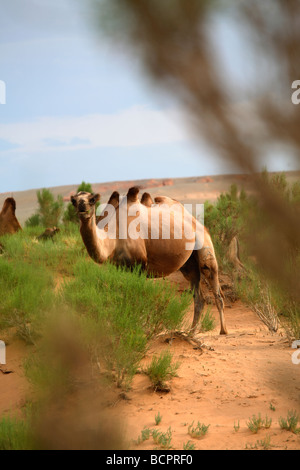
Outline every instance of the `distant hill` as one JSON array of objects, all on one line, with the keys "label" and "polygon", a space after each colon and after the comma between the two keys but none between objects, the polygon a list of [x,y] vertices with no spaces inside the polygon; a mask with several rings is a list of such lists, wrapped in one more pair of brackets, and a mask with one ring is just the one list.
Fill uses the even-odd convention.
[{"label": "distant hill", "polygon": [[[126,193],[129,187],[137,185],[141,187],[141,191],[146,190],[153,196],[164,195],[175,198],[183,203],[202,203],[206,200],[215,201],[220,194],[228,190],[232,184],[236,184],[247,191],[253,192],[252,178],[249,175],[237,174],[225,175],[201,176],[169,179],[148,179],[129,181],[118,181],[103,183],[92,183],[93,191],[101,194],[102,201],[107,201],[110,195],[115,189],[122,193]],[[16,199],[17,209],[16,214],[21,224],[37,210],[37,204],[36,189],[23,191],[0,193],[0,210],[4,201],[8,197],[12,196]],[[81,181],[76,184],[49,188],[55,196],[59,194],[62,195],[66,204],[70,199],[70,195],[75,193]],[[300,171],[285,172],[288,182],[293,182],[300,179]]]}]

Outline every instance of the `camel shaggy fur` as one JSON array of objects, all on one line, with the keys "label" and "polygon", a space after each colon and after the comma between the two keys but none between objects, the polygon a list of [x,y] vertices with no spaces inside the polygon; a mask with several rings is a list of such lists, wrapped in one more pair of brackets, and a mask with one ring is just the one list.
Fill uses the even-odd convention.
[{"label": "camel shaggy fur", "polygon": [[2,209],[0,213],[0,235],[11,234],[15,233],[22,229],[17,219],[15,214],[16,208],[16,203],[14,198],[8,197],[4,202]]},{"label": "camel shaggy fur", "polygon": [[[101,195],[82,192],[70,197],[80,219],[80,231],[83,241],[90,256],[94,261],[100,264],[108,260],[117,265],[124,265],[131,267],[136,264],[140,264],[151,275],[155,277],[163,277],[180,270],[189,281],[194,294],[194,316],[192,326],[192,331],[196,329],[204,304],[204,298],[200,288],[200,279],[201,275],[205,276],[212,289],[220,317],[221,329],[220,334],[227,334],[224,313],[224,303],[218,277],[218,266],[212,241],[208,231],[202,226],[189,214],[187,223],[189,236],[185,236],[185,230],[179,239],[175,235],[183,226],[182,214],[186,211],[183,206],[173,199],[165,197],[157,197],[154,204],[151,197],[148,193],[143,195],[141,203],[138,198],[139,188],[131,187],[125,197],[121,197],[117,192],[113,193],[107,205],[103,210],[96,223],[95,205]],[[113,237],[107,237],[108,225],[116,235]],[[161,236],[168,227],[170,236],[166,238]],[[165,227],[164,216],[169,216],[169,226]],[[132,226],[136,228],[133,236],[131,230]],[[198,243],[202,235],[203,243]],[[157,226],[153,223],[157,220]]]}]

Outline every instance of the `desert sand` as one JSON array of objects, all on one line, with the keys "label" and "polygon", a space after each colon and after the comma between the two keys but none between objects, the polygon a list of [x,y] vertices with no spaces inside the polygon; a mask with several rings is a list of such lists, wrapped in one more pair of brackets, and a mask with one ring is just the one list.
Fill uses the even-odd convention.
[{"label": "desert sand", "polygon": [[[287,342],[283,331],[271,334],[255,313],[239,301],[226,305],[226,315],[229,332],[228,336],[219,336],[218,310],[212,304],[212,311],[216,319],[216,327],[212,332],[196,335],[203,344],[202,350],[194,349],[193,345],[180,338],[174,338],[171,345],[163,335],[153,341],[143,362],[141,369],[150,362],[153,355],[169,349],[173,356],[173,360],[180,363],[177,375],[169,381],[170,392],[153,391],[149,378],[143,373],[137,374],[129,391],[125,393],[114,387],[109,390],[106,399],[106,406],[109,414],[120,422],[124,439],[129,449],[136,450],[148,450],[157,448],[152,438],[141,443],[136,443],[144,428],[156,428],[165,433],[170,426],[172,433],[172,449],[182,450],[184,444],[190,441],[195,445],[195,449],[234,449],[239,450],[254,448],[262,449],[262,441],[266,442],[274,449],[300,449],[300,436],[281,429],[279,425],[279,417],[286,417],[289,410],[295,410],[300,414],[300,365],[294,365],[291,360],[292,350]],[[24,358],[35,351],[16,340],[7,345],[7,363],[5,368],[14,372],[7,374],[0,374],[0,414],[21,410],[30,396],[30,386],[24,376],[23,364]],[[252,415],[272,418],[272,426],[253,434],[246,425]],[[207,435],[200,440],[191,438],[188,433],[188,427],[193,421],[196,426],[198,421],[210,426]],[[185,285],[185,281],[180,273],[170,276],[180,291]],[[101,421],[103,409],[101,404],[100,410],[88,408],[93,415],[93,422]],[[93,399],[102,403],[102,392],[96,389]],[[159,413],[163,417],[159,426],[155,426],[155,416]],[[192,306],[187,315],[187,321],[192,322]],[[235,431],[234,427],[239,425],[239,430]]]},{"label": "desert sand", "polygon": [[[216,307],[212,306],[217,326],[212,332],[197,335],[204,344],[203,350],[199,351],[182,339],[175,338],[170,346],[163,337],[153,342],[145,359],[145,364],[150,361],[153,355],[170,348],[174,362],[179,361],[178,377],[172,379],[169,393],[153,392],[148,377],[143,374],[136,376],[132,389],[128,394],[128,400],[117,402],[115,412],[126,417],[128,439],[136,440],[144,427],[155,428],[155,416],[159,412],[162,417],[159,429],[165,433],[170,426],[172,431],[172,446],[176,449],[183,449],[183,444],[190,440],[195,445],[195,449],[242,449],[254,447],[269,435],[272,449],[300,449],[300,436],[280,429],[278,421],[281,416],[286,418],[288,410],[300,411],[300,366],[292,364],[291,357],[292,351],[287,343],[283,330],[276,334],[271,334],[255,313],[238,301],[232,304],[227,303],[226,318],[229,331],[228,336],[219,336],[219,319]],[[254,434],[247,428],[247,423],[252,416],[272,417],[272,424],[270,428]],[[192,439],[188,433],[188,427],[193,421],[195,425],[199,422],[210,426],[207,434],[202,440]],[[153,449],[153,440],[150,439],[136,446],[132,441],[132,449]],[[185,282],[180,274],[172,275],[180,290]],[[189,320],[192,321],[193,308],[189,313]],[[240,428],[237,432],[233,427],[239,423]]]}]

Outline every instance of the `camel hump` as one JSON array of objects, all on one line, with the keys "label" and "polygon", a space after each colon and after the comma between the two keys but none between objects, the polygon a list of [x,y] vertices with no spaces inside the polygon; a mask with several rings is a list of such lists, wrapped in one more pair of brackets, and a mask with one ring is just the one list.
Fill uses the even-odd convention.
[{"label": "camel hump", "polygon": [[14,198],[10,197],[5,199],[3,206],[3,212],[5,212],[10,209],[11,209],[12,213],[15,214],[16,208],[16,202]]},{"label": "camel hump", "polygon": [[138,186],[133,186],[135,187],[132,187],[128,190],[127,197],[128,202],[138,202],[138,196],[140,189]]},{"label": "camel hump", "polygon": [[120,195],[119,194],[117,191],[114,191],[111,195],[109,199],[107,204],[110,204],[113,205],[116,209],[119,204]]},{"label": "camel hump", "polygon": [[141,199],[141,204],[142,204],[148,207],[152,207],[150,206],[154,203],[149,193],[145,192],[144,192]]},{"label": "camel hump", "polygon": [[176,200],[167,196],[158,196],[154,198],[156,204],[167,204],[169,205],[180,204],[179,201]]},{"label": "camel hump", "polygon": [[165,197],[163,196],[158,196],[154,198],[155,202],[155,203],[159,204],[164,202],[165,201]]}]

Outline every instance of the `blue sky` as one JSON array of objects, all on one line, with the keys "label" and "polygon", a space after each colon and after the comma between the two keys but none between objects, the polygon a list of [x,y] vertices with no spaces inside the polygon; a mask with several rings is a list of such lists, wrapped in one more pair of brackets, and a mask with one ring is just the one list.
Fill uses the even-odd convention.
[{"label": "blue sky", "polygon": [[[12,191],[79,183],[83,180],[93,182],[147,178],[196,176],[234,172],[234,168],[226,166],[204,143],[196,142],[189,132],[186,122],[175,101],[161,92],[147,79],[134,56],[120,46],[116,48],[95,30],[86,6],[88,1],[79,3],[74,0],[11,0],[1,7],[0,28],[0,79],[6,84],[6,104],[0,104],[0,192]],[[230,59],[233,48],[239,49],[230,29],[225,26],[219,30],[222,37],[223,57],[236,74],[236,79],[242,78],[240,68]],[[272,159],[268,169],[292,169],[292,163]]]}]

